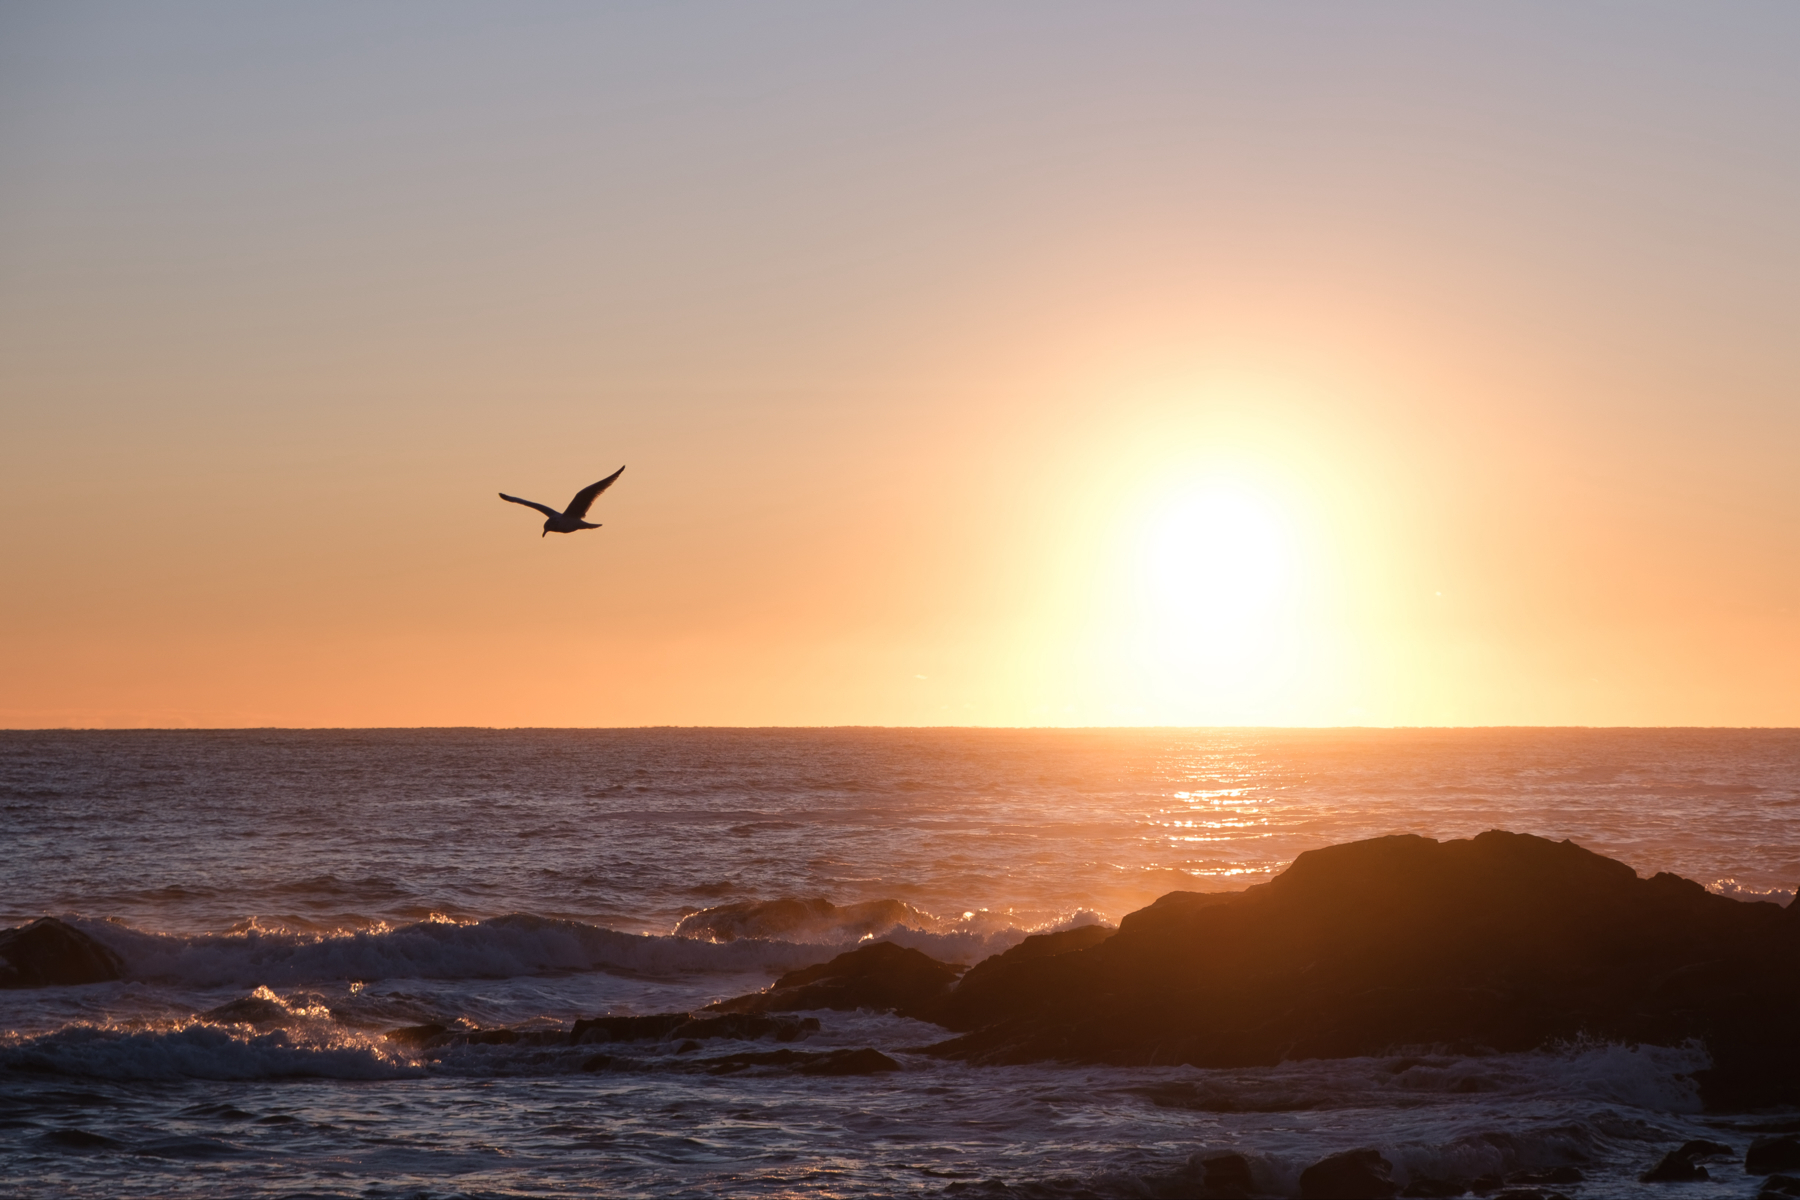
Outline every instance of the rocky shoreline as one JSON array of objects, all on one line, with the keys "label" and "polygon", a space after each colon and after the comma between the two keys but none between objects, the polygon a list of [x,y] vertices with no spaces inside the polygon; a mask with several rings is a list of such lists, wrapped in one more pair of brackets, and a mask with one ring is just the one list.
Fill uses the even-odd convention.
[{"label": "rocky shoreline", "polygon": [[[877,1049],[743,1049],[707,1055],[708,1042],[801,1041],[819,1025],[803,1012],[877,1010],[932,1023],[949,1035],[910,1052],[978,1065],[1053,1062],[1131,1066],[1261,1067],[1297,1060],[1445,1053],[1472,1056],[1607,1042],[1629,1045],[1705,1045],[1713,1064],[1693,1077],[1709,1112],[1747,1113],[1800,1105],[1800,1025],[1792,1017],[1800,983],[1800,904],[1740,903],[1668,873],[1640,879],[1629,866],[1565,842],[1496,831],[1459,841],[1396,835],[1306,852],[1273,881],[1236,893],[1170,893],[1111,927],[1094,925],[1033,937],[968,969],[883,940],[781,976],[767,989],[716,1003],[704,1012],[598,1017],[566,1030],[406,1027],[386,1034],[396,1048],[427,1056],[458,1045],[606,1048],[581,1059],[581,1070],[872,1075],[904,1069]],[[1360,1149],[1322,1158],[1300,1176],[1302,1196],[1557,1195],[1556,1187],[1581,1182],[1575,1168],[1474,1180],[1409,1178],[1402,1192],[1380,1152]],[[1743,1155],[1743,1170],[1764,1180],[1762,1196],[1800,1195],[1800,1121],[1766,1119],[1736,1126],[1750,1137],[1747,1147],[1696,1139],[1645,1165],[1645,1184],[1707,1180],[1709,1164]],[[76,928],[50,917],[0,934],[0,987],[67,985],[121,978],[119,956]],[[1246,1160],[1216,1153],[1193,1160],[1165,1180],[1167,1195],[1251,1196]],[[255,1025],[264,1017],[254,996],[203,1015],[214,1021]]]},{"label": "rocky shoreline", "polygon": [[1594,1041],[1673,1046],[1702,1041],[1714,1060],[1696,1079],[1709,1110],[1734,1112],[1800,1103],[1800,1025],[1792,1017],[1800,986],[1800,905],[1736,902],[1669,873],[1641,880],[1629,866],[1568,843],[1497,831],[1446,843],[1406,834],[1306,852],[1273,881],[1236,893],[1171,893],[1124,918],[1116,932],[1094,927],[1037,936],[964,972],[916,951],[879,942],[783,978],[768,990],[714,1006],[728,1012],[791,1012],[817,1008],[883,1008],[937,1024],[958,1035],[928,1048],[935,1055],[975,1063],[1065,1062],[1122,1065],[1264,1066],[1290,1060],[1420,1052],[1499,1053]]}]

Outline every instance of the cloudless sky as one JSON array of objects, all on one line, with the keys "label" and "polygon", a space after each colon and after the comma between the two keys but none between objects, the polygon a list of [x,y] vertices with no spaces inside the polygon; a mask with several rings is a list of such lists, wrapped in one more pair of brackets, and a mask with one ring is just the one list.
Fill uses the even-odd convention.
[{"label": "cloudless sky", "polygon": [[[0,11],[0,725],[843,724],[1800,724],[1800,8],[1790,4],[241,4],[6,3]],[[627,472],[594,508],[602,530],[550,538],[499,490],[556,504],[623,463]]]}]

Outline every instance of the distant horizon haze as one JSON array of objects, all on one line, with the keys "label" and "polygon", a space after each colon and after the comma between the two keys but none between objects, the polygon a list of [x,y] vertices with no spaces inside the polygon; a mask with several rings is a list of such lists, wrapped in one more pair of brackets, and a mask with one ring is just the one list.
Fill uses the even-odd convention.
[{"label": "distant horizon haze", "polygon": [[[756,6],[11,4],[0,15],[0,728],[887,727],[1800,727],[1800,152],[1800,9],[1790,5],[986,5],[964,10],[781,2]],[[624,462],[632,468],[597,506],[604,529],[551,539],[494,494],[565,497]]]}]

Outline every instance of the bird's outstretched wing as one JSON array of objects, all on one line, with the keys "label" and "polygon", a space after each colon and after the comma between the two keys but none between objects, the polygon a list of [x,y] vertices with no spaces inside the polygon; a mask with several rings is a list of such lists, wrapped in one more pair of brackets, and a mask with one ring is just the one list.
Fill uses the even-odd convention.
[{"label": "bird's outstretched wing", "polygon": [[500,498],[507,501],[533,508],[549,517],[557,517],[563,515],[546,505],[512,496],[500,493]]},{"label": "bird's outstretched wing", "polygon": [[618,471],[578,492],[561,515],[578,519],[584,519],[593,501],[616,480],[625,468],[621,466]]}]

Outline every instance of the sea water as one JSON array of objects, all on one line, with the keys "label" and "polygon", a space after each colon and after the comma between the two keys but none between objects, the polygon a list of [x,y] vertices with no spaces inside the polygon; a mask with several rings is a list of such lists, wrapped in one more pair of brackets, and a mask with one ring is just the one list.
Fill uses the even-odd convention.
[{"label": "sea water", "polygon": [[[0,1191],[19,1196],[562,1196],[1175,1195],[1192,1158],[1242,1152],[1263,1190],[1294,1195],[1302,1168],[1339,1149],[1379,1148],[1402,1180],[1578,1167],[1569,1195],[1661,1194],[1635,1177],[1681,1140],[1703,1136],[1742,1147],[1785,1115],[1719,1118],[1702,1114],[1689,1074],[1707,1064],[1703,1048],[1573,1045],[1474,1059],[1426,1052],[1244,1069],[965,1066],[917,1053],[945,1031],[888,1014],[823,1012],[798,1049],[879,1048],[903,1069],[874,1077],[808,1077],[771,1065],[719,1073],[705,1062],[772,1044],[715,1042],[689,1056],[646,1046],[597,1071],[592,1048],[518,1042],[417,1051],[382,1035],[408,1024],[556,1031],[592,1015],[692,1011],[879,936],[966,964],[1042,931],[1118,919],[1170,890],[1232,890],[1269,879],[1305,849],[1396,832],[1452,839],[1495,827],[1573,841],[1650,873],[1669,869],[1742,900],[1788,902],[1800,877],[1800,732],[1704,730],[1221,731],[746,730],[0,733],[0,924],[58,914],[118,951],[127,974],[120,983],[0,992]],[[786,897],[894,905],[773,923],[710,921],[706,910]],[[1756,1184],[1728,1161],[1683,1196],[1748,1196]]]}]

